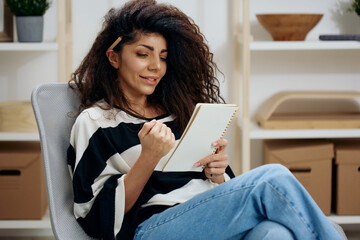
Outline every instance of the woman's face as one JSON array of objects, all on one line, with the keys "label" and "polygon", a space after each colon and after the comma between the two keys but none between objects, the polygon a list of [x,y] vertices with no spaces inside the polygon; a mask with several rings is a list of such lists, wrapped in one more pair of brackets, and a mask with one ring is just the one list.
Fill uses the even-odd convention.
[{"label": "woman's face", "polygon": [[155,33],[149,34],[141,34],[139,40],[133,43],[124,45],[120,57],[119,62],[118,75],[121,87],[128,100],[135,102],[146,101],[148,95],[152,94],[160,81],[165,74],[167,66],[166,62],[167,54],[167,43],[165,39],[162,35]]}]

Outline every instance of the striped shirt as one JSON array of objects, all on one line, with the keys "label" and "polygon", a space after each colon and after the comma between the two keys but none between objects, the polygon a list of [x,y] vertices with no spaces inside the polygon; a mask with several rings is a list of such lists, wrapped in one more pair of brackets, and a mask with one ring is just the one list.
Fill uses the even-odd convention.
[{"label": "striped shirt", "polygon": [[[208,180],[203,172],[162,172],[161,169],[169,154],[160,159],[154,171],[135,204],[129,212],[125,215],[125,194],[124,177],[139,157],[141,150],[141,146],[138,134],[143,124],[151,119],[143,119],[137,118],[117,109],[105,110],[99,106],[106,106],[106,102],[102,101],[95,106],[85,110],[78,116],[71,131],[70,144],[68,151],[68,163],[72,174],[74,197],[74,214],[77,220],[88,235],[99,238],[108,239],[132,239],[137,225],[154,214],[165,210],[170,207],[184,202],[196,195],[212,188],[218,185]],[[165,115],[154,118],[160,120],[170,128],[174,134],[177,141],[181,138],[181,133],[174,124],[174,117],[170,115]],[[233,176],[231,169],[227,168],[225,176],[226,180]]]}]

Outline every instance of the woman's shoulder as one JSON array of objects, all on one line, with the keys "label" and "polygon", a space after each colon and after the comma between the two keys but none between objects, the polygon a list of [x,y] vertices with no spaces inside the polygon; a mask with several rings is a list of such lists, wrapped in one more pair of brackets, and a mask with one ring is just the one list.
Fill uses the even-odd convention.
[{"label": "woman's shoulder", "polygon": [[83,110],[82,111],[79,115],[76,120],[76,122],[89,122],[87,121],[94,122],[98,122],[102,120],[106,115],[108,115],[111,110],[105,101],[99,101],[92,106]]},{"label": "woman's shoulder", "polygon": [[109,125],[118,125],[122,120],[123,119],[118,117],[121,111],[117,109],[110,107],[106,102],[102,100],[97,102],[92,106],[83,110],[78,116],[75,121],[75,124],[86,125],[95,125],[99,127],[105,127]]}]

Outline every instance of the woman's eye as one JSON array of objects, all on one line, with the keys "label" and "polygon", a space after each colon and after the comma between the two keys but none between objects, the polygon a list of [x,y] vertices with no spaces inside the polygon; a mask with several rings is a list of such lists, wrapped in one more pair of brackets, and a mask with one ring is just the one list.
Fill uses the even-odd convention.
[{"label": "woman's eye", "polygon": [[142,57],[146,57],[147,55],[148,54],[141,53],[137,53],[137,56]]},{"label": "woman's eye", "polygon": [[166,61],[168,56],[167,54],[162,54],[159,56],[162,61]]}]

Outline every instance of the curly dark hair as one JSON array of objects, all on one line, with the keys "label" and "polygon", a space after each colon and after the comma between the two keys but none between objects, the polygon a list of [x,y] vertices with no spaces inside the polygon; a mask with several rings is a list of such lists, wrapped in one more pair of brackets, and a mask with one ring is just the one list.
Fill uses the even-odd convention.
[{"label": "curly dark hair", "polygon": [[219,71],[203,35],[194,21],[177,8],[167,4],[159,4],[154,0],[132,0],[119,9],[110,9],[105,18],[102,31],[98,35],[93,45],[81,64],[71,77],[70,86],[74,83],[81,94],[81,110],[93,106],[97,101],[104,99],[111,107],[115,107],[132,114],[139,115],[131,109],[120,87],[116,69],[111,66],[106,55],[106,51],[118,37],[122,36],[121,42],[114,48],[115,52],[120,53],[123,45],[135,42],[141,34],[152,33],[159,33],[166,39],[168,52],[167,61],[167,72],[156,88],[153,94],[148,96],[149,103],[161,108],[164,112],[175,115],[177,127],[183,130],[189,120],[196,103],[202,102],[207,103],[213,103],[226,102],[220,95],[219,82],[215,73]]}]

